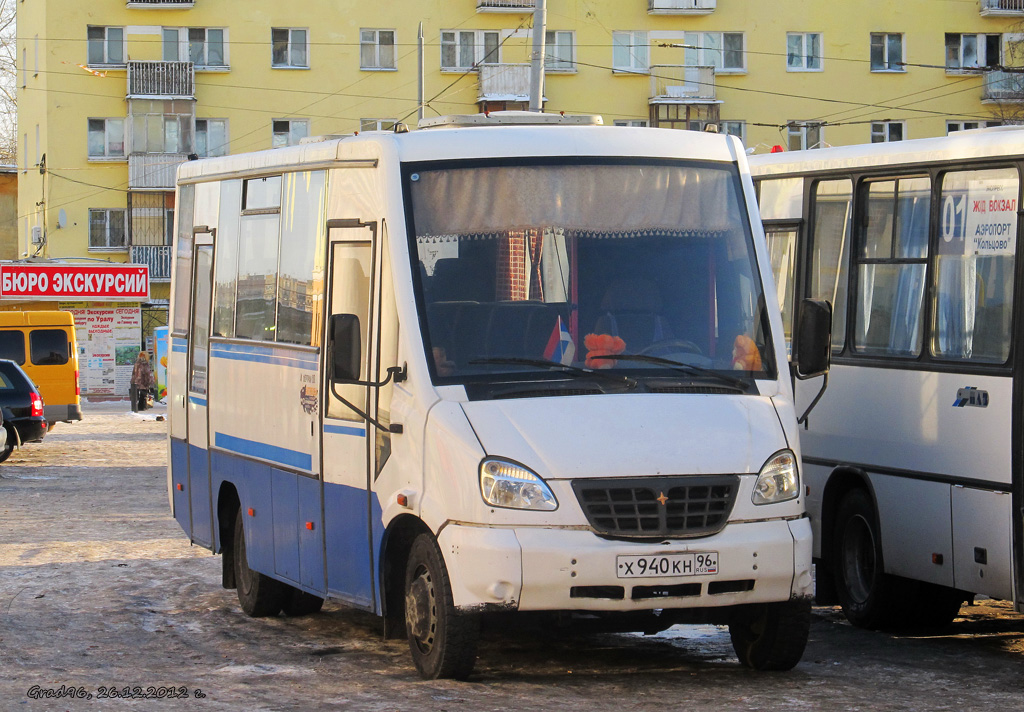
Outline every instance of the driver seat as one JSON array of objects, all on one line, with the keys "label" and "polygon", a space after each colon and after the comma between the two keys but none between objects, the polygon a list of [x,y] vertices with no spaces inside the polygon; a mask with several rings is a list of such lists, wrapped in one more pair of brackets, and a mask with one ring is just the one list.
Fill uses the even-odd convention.
[{"label": "driver seat", "polygon": [[648,346],[672,337],[667,321],[661,314],[662,300],[654,284],[650,280],[635,278],[620,278],[613,281],[608,288],[600,305],[602,313],[596,322],[594,332],[600,334],[610,334],[622,338],[626,345],[626,351],[635,353]]}]

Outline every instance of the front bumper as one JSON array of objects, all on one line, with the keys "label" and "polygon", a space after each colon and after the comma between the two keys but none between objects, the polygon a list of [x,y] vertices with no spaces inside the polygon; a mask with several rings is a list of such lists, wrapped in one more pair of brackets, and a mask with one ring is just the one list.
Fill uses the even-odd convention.
[{"label": "front bumper", "polygon": [[[466,610],[499,609],[529,611],[577,610],[618,611],[716,607],[787,600],[812,595],[811,557],[811,528],[807,518],[733,523],[717,534],[703,538],[646,543],[602,539],[588,530],[547,528],[495,528],[454,525],[444,526],[438,538],[450,576],[455,605]],[[617,555],[645,555],[717,551],[720,571],[715,575],[675,577],[617,578]]]}]

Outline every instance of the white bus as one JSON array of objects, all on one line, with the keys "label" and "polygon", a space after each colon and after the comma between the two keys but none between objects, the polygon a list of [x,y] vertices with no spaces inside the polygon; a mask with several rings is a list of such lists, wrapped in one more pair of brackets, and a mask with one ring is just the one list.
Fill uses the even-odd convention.
[{"label": "white bus", "polygon": [[[742,148],[734,139],[709,134],[602,127],[599,119],[534,115],[438,119],[432,128],[311,141],[295,147],[185,163],[179,170],[169,381],[170,459],[168,483],[174,516],[194,543],[223,554],[223,586],[236,588],[242,609],[251,616],[315,613],[328,596],[384,617],[386,635],[407,636],[415,665],[424,678],[466,677],[472,670],[481,615],[513,611],[584,612],[647,632],[698,619],[729,624],[739,660],[757,669],[789,669],[799,661],[809,632],[812,540],[800,488],[796,423],[779,310],[771,294],[771,275]],[[818,350],[803,359],[808,373],[827,369],[829,316],[811,307],[807,323],[822,315]]]},{"label": "white bus", "polygon": [[[976,594],[1011,601],[1022,611],[1022,516],[1024,472],[1024,352],[1020,349],[1022,287],[1016,255],[1024,131],[1012,127],[957,132],[946,137],[750,157],[787,333],[795,302],[807,296],[833,303],[832,368],[828,388],[801,435],[807,504],[814,528],[819,602],[840,602],[850,622],[868,628],[941,625],[951,622],[963,604]],[[815,388],[796,385],[797,403],[805,403],[816,394]]]}]

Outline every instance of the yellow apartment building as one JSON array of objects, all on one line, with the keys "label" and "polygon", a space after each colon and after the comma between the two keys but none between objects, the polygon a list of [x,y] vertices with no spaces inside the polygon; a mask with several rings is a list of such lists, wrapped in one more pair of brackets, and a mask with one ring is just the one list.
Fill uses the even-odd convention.
[{"label": "yellow apartment building", "polygon": [[[418,116],[527,107],[535,0],[394,0],[366,5],[335,0],[309,0],[295,4],[274,0],[25,0],[18,5],[19,257],[86,258],[150,265],[151,301],[159,307],[168,297],[175,168],[191,156],[219,155],[293,144],[307,136],[391,128],[396,121],[415,125]],[[840,2],[813,0],[547,0],[545,111],[602,114],[606,123],[697,129],[711,123],[742,138],[751,151],[925,137],[1017,118],[1024,99],[1024,76],[1003,69],[1024,63],[1024,0],[923,0]]]}]

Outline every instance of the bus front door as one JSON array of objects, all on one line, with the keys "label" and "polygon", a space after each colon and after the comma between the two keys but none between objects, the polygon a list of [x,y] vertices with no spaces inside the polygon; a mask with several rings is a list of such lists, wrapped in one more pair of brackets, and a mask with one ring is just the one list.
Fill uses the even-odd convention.
[{"label": "bus front door", "polygon": [[[360,384],[332,382],[330,368],[324,367],[324,410],[322,444],[327,581],[329,593],[355,606],[373,610],[375,603],[371,534],[370,426],[365,417],[369,401],[369,387]],[[361,381],[368,381],[371,325],[370,320],[371,292],[373,288],[375,225],[366,225],[356,220],[333,220],[328,223],[328,272],[326,325],[334,314],[356,315],[359,321]]]}]

